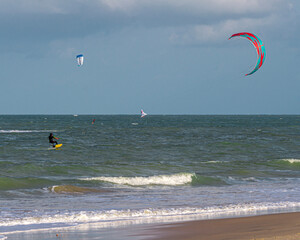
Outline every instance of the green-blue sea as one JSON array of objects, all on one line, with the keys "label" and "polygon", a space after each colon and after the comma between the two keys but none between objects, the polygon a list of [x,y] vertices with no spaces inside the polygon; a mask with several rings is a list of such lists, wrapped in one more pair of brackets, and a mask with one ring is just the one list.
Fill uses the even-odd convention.
[{"label": "green-blue sea", "polygon": [[[17,233],[41,229],[49,229],[78,226],[97,223],[98,228],[120,228],[124,226],[151,223],[254,215],[258,214],[300,211],[300,115],[225,115],[149,115],[143,118],[136,115],[3,115],[0,118],[0,240]],[[50,132],[64,145],[58,149],[53,148],[48,139]]]}]

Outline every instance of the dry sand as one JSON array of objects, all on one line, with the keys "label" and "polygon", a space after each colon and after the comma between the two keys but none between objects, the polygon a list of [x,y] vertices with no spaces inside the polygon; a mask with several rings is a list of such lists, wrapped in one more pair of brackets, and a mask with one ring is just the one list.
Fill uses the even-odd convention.
[{"label": "dry sand", "polygon": [[300,240],[300,213],[284,213],[282,214],[275,214],[258,216],[238,218],[208,220],[204,220],[170,224],[164,224],[160,226],[157,226],[153,229],[149,229],[149,235],[156,236],[151,239],[176,240],[251,240]]}]

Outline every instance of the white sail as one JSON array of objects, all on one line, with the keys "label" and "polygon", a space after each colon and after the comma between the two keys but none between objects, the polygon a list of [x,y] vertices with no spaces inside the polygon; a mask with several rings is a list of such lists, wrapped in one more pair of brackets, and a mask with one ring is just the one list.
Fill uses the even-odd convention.
[{"label": "white sail", "polygon": [[146,116],[148,114],[144,112],[142,108],[141,110],[141,116],[142,118]]}]

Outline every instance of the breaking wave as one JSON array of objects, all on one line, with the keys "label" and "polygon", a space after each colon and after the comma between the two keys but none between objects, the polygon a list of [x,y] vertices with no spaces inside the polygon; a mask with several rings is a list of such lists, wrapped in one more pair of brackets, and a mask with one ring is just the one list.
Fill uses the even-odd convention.
[{"label": "breaking wave", "polygon": [[292,164],[296,163],[299,164],[300,164],[300,159],[282,159],[282,161],[288,162]]},{"label": "breaking wave", "polygon": [[100,177],[96,177],[82,178],[79,180],[92,181],[99,181],[122,185],[137,186],[160,185],[173,186],[177,186],[189,184],[196,185],[223,185],[227,183],[218,178],[201,176],[194,173],[177,173],[179,174],[167,175],[161,175],[142,177],[104,177],[106,176]]},{"label": "breaking wave", "polygon": [[55,132],[55,130],[0,130],[0,133],[33,133],[48,132]]},{"label": "breaking wave", "polygon": [[196,174],[188,173],[178,173],[180,174],[166,175],[161,175],[145,177],[94,177],[81,179],[81,180],[92,181],[100,181],[123,185],[137,186],[154,185],[172,185],[170,186],[182,185],[186,184],[191,183],[193,178]]},{"label": "breaking wave", "polygon": [[57,212],[49,214],[44,213],[43,215],[19,218],[4,218],[0,219],[0,228],[7,227],[35,225],[35,226],[49,224],[49,227],[58,225],[63,226],[70,226],[85,223],[100,223],[99,227],[118,226],[129,224],[154,223],[157,222],[185,221],[193,219],[210,219],[227,217],[232,216],[245,216],[285,211],[283,212],[293,211],[300,208],[300,202],[280,202],[278,203],[253,203],[232,205],[197,208],[167,208],[159,209],[151,208],[136,210],[127,209],[125,210],[90,211],[69,212],[61,213]]},{"label": "breaking wave", "polygon": [[277,163],[280,167],[284,169],[288,169],[295,170],[300,169],[300,159],[296,159],[290,158],[292,159],[282,159],[278,161],[277,162]]}]

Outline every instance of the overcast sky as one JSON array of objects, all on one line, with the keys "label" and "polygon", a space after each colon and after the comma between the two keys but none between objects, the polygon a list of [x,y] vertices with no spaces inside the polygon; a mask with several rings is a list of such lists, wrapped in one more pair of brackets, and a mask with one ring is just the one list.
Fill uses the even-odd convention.
[{"label": "overcast sky", "polygon": [[[300,1],[282,0],[94,0],[0,0],[0,27],[1,31],[0,44],[1,63],[0,78],[0,114],[138,114],[142,107],[148,114],[300,114]],[[250,42],[242,38],[228,39],[232,34],[245,31],[252,32],[261,38],[266,48],[266,60],[262,67],[253,75],[245,77],[254,67],[257,59],[255,50]],[[83,67],[77,67],[75,56],[83,53],[85,60]]]}]

